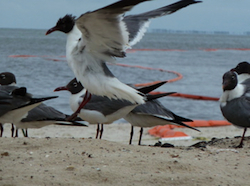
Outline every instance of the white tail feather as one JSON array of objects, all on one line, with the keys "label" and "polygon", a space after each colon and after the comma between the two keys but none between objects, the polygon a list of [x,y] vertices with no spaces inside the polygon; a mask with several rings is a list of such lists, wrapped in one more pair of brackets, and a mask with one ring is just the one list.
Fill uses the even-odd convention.
[{"label": "white tail feather", "polygon": [[101,77],[98,75],[91,75],[93,76],[88,76],[88,79],[86,76],[82,78],[80,77],[79,81],[83,84],[86,89],[92,94],[102,96],[107,96],[108,98],[119,99],[124,99],[129,101],[132,103],[137,104],[141,104],[145,103],[145,98],[141,93],[129,86],[119,81],[117,78],[113,77],[107,77],[103,76]]}]

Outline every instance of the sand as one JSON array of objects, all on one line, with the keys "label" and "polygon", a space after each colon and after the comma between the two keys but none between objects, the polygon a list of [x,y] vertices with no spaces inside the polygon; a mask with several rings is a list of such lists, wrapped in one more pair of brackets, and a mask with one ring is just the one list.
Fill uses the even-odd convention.
[{"label": "sand", "polygon": [[[84,127],[72,127],[50,126],[39,129],[29,130],[29,138],[11,138],[9,132],[10,127],[6,124],[4,133],[5,137],[0,138],[1,149],[0,150],[0,186],[29,185],[68,185],[72,186],[77,185],[91,186],[100,185],[117,185],[122,186],[129,185],[142,186],[152,185],[156,186],[160,185],[183,186],[199,186],[249,185],[250,155],[250,137],[246,138],[243,149],[233,148],[239,143],[240,139],[233,137],[242,135],[243,130],[232,126],[204,128],[199,128],[201,133],[187,129],[174,129],[181,130],[195,138],[192,140],[186,140],[164,141],[176,146],[172,148],[154,147],[148,145],[153,145],[159,140],[147,134],[146,129],[143,136],[142,146],[137,146],[138,138],[138,129],[136,129],[133,144],[128,146],[130,127],[128,124],[113,124],[105,126],[104,134],[102,140],[89,138],[95,136],[95,130],[96,126]],[[189,146],[197,143],[202,140],[208,140],[197,147],[191,147]],[[18,136],[22,136],[20,132]]]}]

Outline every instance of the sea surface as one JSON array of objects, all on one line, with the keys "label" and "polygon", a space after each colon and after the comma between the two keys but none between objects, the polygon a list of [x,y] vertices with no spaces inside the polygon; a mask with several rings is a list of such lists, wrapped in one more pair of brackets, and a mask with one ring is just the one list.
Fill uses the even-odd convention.
[{"label": "sea surface", "polygon": [[[227,71],[242,61],[250,61],[250,36],[242,35],[223,35],[156,33],[147,33],[139,43],[132,48],[136,50],[127,52],[127,57],[122,59],[117,59],[118,63],[130,65],[136,65],[179,72],[184,76],[181,80],[172,83],[168,83],[157,89],[160,91],[167,91],[215,97],[220,97],[222,90],[222,75]],[[26,86],[29,92],[35,95],[57,95],[60,97],[45,103],[67,114],[71,114],[72,112],[69,106],[69,92],[52,92],[55,88],[66,85],[74,76],[65,59],[65,53],[66,35],[59,32],[55,32],[45,37],[46,30],[22,29],[2,29],[0,31],[0,72],[8,71],[16,74],[18,86]],[[158,100],[165,106],[176,114],[193,119],[216,120],[223,120],[220,110],[218,101],[209,101],[188,99],[176,97],[165,97]],[[110,69],[122,82],[135,84],[155,81],[160,80],[167,80],[175,78],[175,74],[157,70],[148,70],[136,68],[131,68],[111,65]],[[27,55],[27,57],[21,57],[18,55]]]}]

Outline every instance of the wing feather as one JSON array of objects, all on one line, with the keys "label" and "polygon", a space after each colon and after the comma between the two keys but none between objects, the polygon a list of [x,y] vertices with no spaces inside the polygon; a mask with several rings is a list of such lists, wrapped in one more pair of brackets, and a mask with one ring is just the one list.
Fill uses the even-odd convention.
[{"label": "wing feather", "polygon": [[175,3],[159,8],[154,10],[139,14],[126,16],[124,17],[124,21],[126,24],[129,34],[129,42],[131,46],[132,46],[141,40],[147,30],[148,27],[151,19],[167,15],[171,14],[179,10],[192,4],[198,3],[202,1],[186,0],[182,0]]},{"label": "wing feather", "polygon": [[92,12],[88,12],[82,15],[76,20],[76,24],[78,28],[82,33],[82,39],[86,42],[86,46],[89,51],[100,54],[112,57],[125,57],[125,51],[129,46],[129,34],[127,28],[125,24],[122,20],[122,15],[127,11],[131,10],[133,6],[140,3],[149,0],[122,0],[115,3],[105,7]]}]

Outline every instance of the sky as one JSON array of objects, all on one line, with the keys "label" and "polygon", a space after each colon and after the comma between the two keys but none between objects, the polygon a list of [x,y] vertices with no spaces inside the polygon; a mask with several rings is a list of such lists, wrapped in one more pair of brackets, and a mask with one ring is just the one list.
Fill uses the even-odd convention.
[{"label": "sky", "polygon": [[[202,3],[191,5],[172,14],[159,18],[153,19],[150,25],[150,29],[162,29],[173,30],[190,31],[194,30],[199,31],[226,31],[232,33],[244,33],[250,31],[250,13],[249,9],[250,5],[250,0],[203,0]],[[0,28],[11,28],[44,29],[48,29],[54,26],[59,18],[67,14],[71,14],[78,16],[88,11],[93,11],[115,2],[117,0],[42,0],[38,1],[30,0],[0,0]],[[153,0],[151,1],[145,2],[138,5],[125,15],[141,13],[168,5],[177,1],[178,0]]]}]

